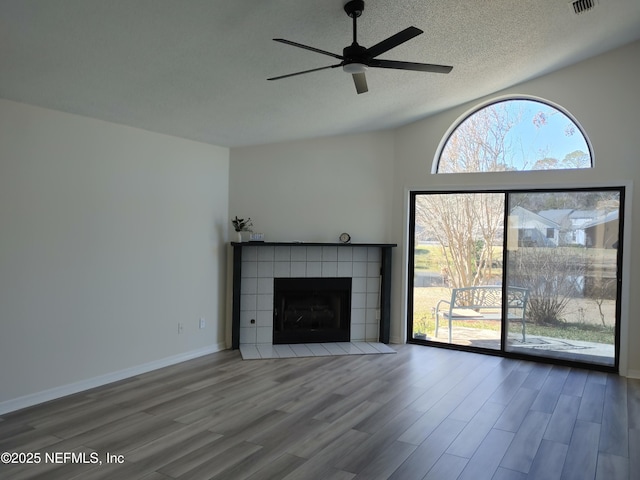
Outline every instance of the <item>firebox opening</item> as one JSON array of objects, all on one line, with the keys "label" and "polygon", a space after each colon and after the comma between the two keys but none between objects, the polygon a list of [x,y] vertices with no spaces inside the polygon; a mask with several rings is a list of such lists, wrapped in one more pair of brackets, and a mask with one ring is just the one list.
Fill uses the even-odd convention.
[{"label": "firebox opening", "polygon": [[280,344],[334,342],[350,342],[351,278],[274,278],[274,311],[273,344]]}]

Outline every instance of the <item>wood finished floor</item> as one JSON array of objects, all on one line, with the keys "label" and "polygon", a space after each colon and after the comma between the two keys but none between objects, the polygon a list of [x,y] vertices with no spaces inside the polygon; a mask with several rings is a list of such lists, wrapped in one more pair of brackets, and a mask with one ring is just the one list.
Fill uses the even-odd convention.
[{"label": "wood finished floor", "polygon": [[[434,480],[459,479],[552,479],[601,480],[640,479],[640,381],[621,378],[615,375],[412,345],[394,345],[398,355],[319,357],[242,361],[238,351],[224,351],[0,417],[0,452],[40,452],[43,458],[39,465],[0,465],[0,479],[107,479],[301,479],[423,479]],[[96,453],[104,463],[106,452],[124,456],[124,464],[45,464],[45,452]]]}]

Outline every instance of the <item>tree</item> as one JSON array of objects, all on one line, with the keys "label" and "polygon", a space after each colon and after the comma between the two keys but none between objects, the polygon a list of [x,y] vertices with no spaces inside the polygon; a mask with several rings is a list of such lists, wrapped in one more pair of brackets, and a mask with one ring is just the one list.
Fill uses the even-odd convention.
[{"label": "tree", "polygon": [[569,192],[565,191],[558,191],[551,195],[547,192],[543,193],[530,192],[511,196],[510,203],[511,208],[516,206],[520,206],[534,212],[538,212],[542,210],[563,209],[586,210],[598,210],[609,211],[619,209],[619,193],[616,191],[600,191]]},{"label": "tree", "polygon": [[590,165],[590,157],[587,153],[577,150],[566,155],[562,162],[564,168],[588,168]]},{"label": "tree", "polygon": [[491,105],[476,112],[459,125],[453,134],[449,138],[440,158],[438,169],[439,173],[470,172],[483,172],[516,170],[512,164],[511,153],[512,148],[508,139],[508,135],[511,130],[521,119],[521,113],[513,108],[509,108],[507,103],[502,102]]},{"label": "tree", "polygon": [[548,157],[538,160],[534,163],[533,170],[553,170],[558,169],[558,165],[559,163],[557,159]]},{"label": "tree", "polygon": [[436,194],[417,195],[416,200],[416,224],[424,227],[425,234],[437,240],[442,250],[446,263],[442,267],[446,272],[451,287],[455,288],[485,284],[492,276],[492,269],[496,259],[496,251],[493,244],[503,225],[504,195],[495,193],[453,194]]},{"label": "tree", "polygon": [[[451,286],[455,288],[485,284],[490,281],[496,254],[494,243],[504,227],[504,195],[491,193],[459,194],[434,194],[416,196],[416,225],[424,228],[426,235],[437,240],[442,250],[446,264],[442,266]],[[532,129],[538,131],[551,128],[550,123],[555,124],[552,117],[562,113],[552,107],[531,100],[512,100],[493,103],[475,112],[460,123],[448,139],[439,159],[438,173],[472,172],[492,172],[531,169],[526,166],[533,162],[536,155],[529,144]],[[533,165],[533,169],[577,168],[589,162],[590,156],[580,151],[573,151],[561,161],[545,155]],[[563,134],[571,137],[575,132],[574,124],[570,121]],[[521,135],[522,128],[529,127],[528,135]],[[540,134],[540,140],[547,141],[548,136]]]},{"label": "tree", "polygon": [[[426,232],[440,244],[446,263],[442,266],[452,288],[486,284],[492,277],[492,269],[496,259],[495,241],[503,227],[504,195],[492,193],[474,194],[441,194],[421,195],[416,200],[416,224],[424,227]],[[440,159],[439,173],[501,171],[516,170],[512,163],[509,131],[521,121],[521,110],[511,107],[506,103],[500,102],[479,110],[462,122],[450,137]]]}]

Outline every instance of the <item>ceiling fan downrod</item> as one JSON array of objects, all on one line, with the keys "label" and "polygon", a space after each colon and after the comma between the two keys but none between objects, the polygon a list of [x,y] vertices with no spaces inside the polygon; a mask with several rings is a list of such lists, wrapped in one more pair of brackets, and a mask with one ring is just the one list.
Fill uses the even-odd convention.
[{"label": "ceiling fan downrod", "polygon": [[357,45],[357,18],[362,15],[364,8],[364,0],[351,0],[344,5],[344,9],[348,16],[353,19],[353,43]]},{"label": "ceiling fan downrod", "polygon": [[[366,49],[357,43],[357,18],[362,15],[364,8],[364,0],[351,0],[345,4],[344,9],[348,16],[352,18],[353,22],[353,43],[343,49],[343,71],[355,75],[363,74],[367,69],[365,57],[366,53]],[[360,87],[357,86],[358,91],[366,89],[366,80],[360,76],[359,80],[353,79],[360,83]]]}]

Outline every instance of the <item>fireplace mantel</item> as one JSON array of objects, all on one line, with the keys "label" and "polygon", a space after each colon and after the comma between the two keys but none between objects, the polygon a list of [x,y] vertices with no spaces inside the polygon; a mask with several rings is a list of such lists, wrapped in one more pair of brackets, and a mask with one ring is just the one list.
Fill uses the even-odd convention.
[{"label": "fireplace mantel", "polygon": [[247,247],[251,246],[255,247],[270,246],[287,246],[294,247],[317,246],[323,246],[352,247],[373,247],[388,248],[397,247],[397,244],[375,243],[359,243],[323,242],[305,242],[299,241],[279,242],[248,241],[250,242],[230,242],[233,247],[243,246]]},{"label": "fireplace mantel", "polygon": [[[391,290],[390,286],[392,250],[398,244],[374,243],[344,243],[322,242],[295,242],[230,242],[233,249],[233,284],[232,307],[232,349],[239,349],[241,341],[241,304],[243,271],[242,273],[243,259],[243,251],[247,248],[255,248],[259,250],[269,251],[269,247],[278,251],[286,251],[290,248],[295,250],[299,247],[320,247],[325,251],[332,251],[324,247],[333,247],[339,250],[346,249],[355,249],[354,252],[362,252],[362,250],[375,251],[379,252],[379,277],[380,281],[379,302],[379,313],[377,341],[384,343],[389,343],[390,329],[390,304]],[[342,252],[350,255],[349,251]],[[378,271],[374,274],[378,277]]]}]

